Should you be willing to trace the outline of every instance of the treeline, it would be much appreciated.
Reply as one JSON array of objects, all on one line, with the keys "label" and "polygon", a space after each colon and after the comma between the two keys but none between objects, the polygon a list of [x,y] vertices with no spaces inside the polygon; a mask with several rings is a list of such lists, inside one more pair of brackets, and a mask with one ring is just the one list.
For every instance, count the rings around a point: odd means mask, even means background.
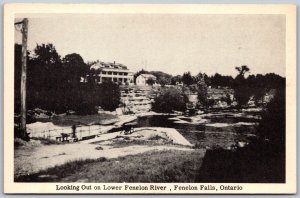
[{"label": "treeline", "polygon": [[171,84],[175,85],[179,83],[183,85],[182,90],[178,96],[169,92],[179,92],[171,89],[167,91],[162,92],[153,105],[154,109],[163,112],[171,112],[170,107],[162,109],[166,102],[164,101],[179,101],[176,103],[170,103],[173,110],[184,109],[182,104],[189,102],[181,99],[185,97],[185,93],[196,93],[198,98],[198,102],[195,108],[206,110],[216,104],[215,99],[210,98],[208,94],[208,88],[209,86],[217,88],[231,88],[234,92],[233,100],[228,92],[221,100],[225,101],[229,107],[235,100],[238,108],[247,106],[250,99],[254,100],[254,101],[257,106],[264,105],[263,99],[266,94],[272,90],[285,90],[285,78],[273,73],[271,73],[264,75],[259,74],[255,75],[247,75],[250,71],[247,65],[234,68],[238,71],[236,78],[229,76],[223,76],[218,73],[210,77],[204,73],[200,73],[193,77],[190,72],[185,72],[182,76],[178,75],[170,78]]},{"label": "treeline", "polygon": [[[186,72],[181,75],[172,76],[172,75],[163,72],[157,71],[153,71],[139,70],[134,76],[134,83],[137,76],[141,74],[152,74],[157,77],[157,83],[162,85],[162,86],[166,85],[170,85],[183,84],[188,85],[197,84],[199,79],[203,79],[206,85],[213,87],[211,88],[226,87],[233,88],[238,82],[234,77],[217,73],[211,76],[201,72],[194,76],[190,72]],[[285,85],[285,78],[282,77],[274,73],[267,73],[269,74],[261,75],[263,74],[250,75],[246,78],[245,76],[246,81],[245,83],[252,87],[264,87],[268,88],[281,87]],[[248,70],[247,72],[242,75],[247,74]]]},{"label": "treeline", "polygon": [[[92,114],[96,112],[95,106],[100,106],[106,110],[114,110],[119,105],[120,97],[119,86],[111,82],[104,83],[100,85],[95,82],[96,75],[95,71],[91,71],[80,55],[75,53],[69,54],[64,57],[60,56],[52,44],[42,44],[36,46],[32,54],[28,52],[27,81],[26,87],[27,91],[27,97],[26,101],[28,109],[40,108],[57,113],[62,113],[68,110],[73,110],[80,114]],[[19,113],[20,109],[20,93],[21,71],[21,45],[15,44],[15,113]],[[86,83],[81,83],[83,77],[85,77],[88,76]]]},{"label": "treeline", "polygon": [[[119,86],[111,82],[106,82],[98,85],[97,80],[100,70],[90,70],[91,64],[86,64],[79,54],[74,53],[61,57],[52,44],[37,44],[36,48],[32,52],[28,52],[27,81],[27,105],[28,109],[40,108],[57,113],[62,113],[68,110],[73,110],[80,114],[91,114],[96,112],[95,106],[100,106],[105,110],[114,110],[120,105],[120,95]],[[183,84],[184,89],[178,91],[172,90],[163,92],[161,96],[166,94],[168,98],[158,97],[162,100],[161,104],[154,104],[154,109],[161,109],[167,101],[178,101],[179,107],[176,106],[176,102],[172,103],[175,110],[182,110],[187,99],[182,95],[187,90],[198,94],[199,105],[206,108],[214,104],[208,97],[207,91],[209,86],[214,87],[227,87],[233,89],[235,98],[239,106],[244,106],[252,95],[258,100],[270,89],[276,89],[280,87],[285,87],[285,78],[273,73],[263,75],[259,74],[255,75],[246,75],[250,70],[247,66],[235,67],[238,72],[236,77],[222,75],[217,73],[213,76],[209,76],[204,73],[200,73],[194,76],[189,71],[181,75],[174,76],[158,71],[149,71],[141,70],[134,75],[134,82],[138,75],[145,73],[152,74],[157,77],[157,82],[163,86],[170,85]],[[21,45],[15,44],[15,113],[19,113],[20,109],[21,58]],[[179,94],[179,98],[172,99],[172,97]]]},{"label": "treeline", "polygon": [[271,73],[264,75],[259,74],[255,75],[249,75],[247,78],[246,75],[251,70],[245,65],[242,66],[234,68],[238,71],[238,74],[234,80],[233,83],[232,87],[234,90],[234,96],[239,106],[243,106],[247,104],[249,100],[252,96],[255,102],[257,106],[259,102],[262,98],[263,98],[266,93],[273,89],[274,90],[285,89],[285,78],[282,77],[273,73]]}]

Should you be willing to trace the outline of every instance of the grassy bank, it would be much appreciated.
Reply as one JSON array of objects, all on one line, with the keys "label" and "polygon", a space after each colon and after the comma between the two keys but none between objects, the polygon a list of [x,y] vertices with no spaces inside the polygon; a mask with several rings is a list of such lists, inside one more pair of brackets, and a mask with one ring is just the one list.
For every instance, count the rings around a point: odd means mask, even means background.
[{"label": "grassy bank", "polygon": [[201,166],[204,154],[204,150],[186,151],[170,151],[152,151],[141,154],[111,159],[100,158],[95,160],[82,160],[70,162],[63,165],[47,169],[35,174],[23,176],[14,179],[17,182],[81,182],[79,181],[87,182],[192,182],[196,181],[197,174]]}]

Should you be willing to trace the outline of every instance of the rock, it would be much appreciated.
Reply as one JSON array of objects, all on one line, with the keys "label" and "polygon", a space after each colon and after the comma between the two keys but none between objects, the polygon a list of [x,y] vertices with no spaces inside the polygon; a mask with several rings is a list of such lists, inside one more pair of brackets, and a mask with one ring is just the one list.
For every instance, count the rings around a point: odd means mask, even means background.
[{"label": "rock", "polygon": [[54,175],[39,175],[38,178],[44,178],[55,179],[59,177],[55,175]]},{"label": "rock", "polygon": [[102,150],[104,149],[100,146],[98,146],[94,149],[98,150]]},{"label": "rock", "polygon": [[245,142],[238,142],[237,145],[238,147],[242,147],[241,148],[246,146],[248,144]]}]

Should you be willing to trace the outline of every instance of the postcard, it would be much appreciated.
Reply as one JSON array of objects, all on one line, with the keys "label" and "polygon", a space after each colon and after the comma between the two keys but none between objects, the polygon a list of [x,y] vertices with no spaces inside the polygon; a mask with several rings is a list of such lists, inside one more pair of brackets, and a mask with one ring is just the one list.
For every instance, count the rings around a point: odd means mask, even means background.
[{"label": "postcard", "polygon": [[257,5],[137,4],[5,4],[4,10],[4,192],[11,194],[206,194],[296,194],[296,5]]}]

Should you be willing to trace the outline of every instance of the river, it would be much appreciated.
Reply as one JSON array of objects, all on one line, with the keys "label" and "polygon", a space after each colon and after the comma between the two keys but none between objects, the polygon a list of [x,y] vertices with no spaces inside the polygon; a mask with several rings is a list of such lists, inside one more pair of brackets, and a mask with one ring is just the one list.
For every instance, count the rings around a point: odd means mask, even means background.
[{"label": "river", "polygon": [[255,136],[256,132],[256,128],[260,120],[260,112],[256,111],[223,111],[219,112],[215,112],[199,115],[189,117],[183,116],[179,116],[157,115],[138,117],[138,119],[133,123],[134,127],[165,127],[174,128],[178,130],[185,138],[193,144],[197,144],[197,147],[202,148],[228,148],[232,145],[237,142],[248,142],[250,137]]}]

